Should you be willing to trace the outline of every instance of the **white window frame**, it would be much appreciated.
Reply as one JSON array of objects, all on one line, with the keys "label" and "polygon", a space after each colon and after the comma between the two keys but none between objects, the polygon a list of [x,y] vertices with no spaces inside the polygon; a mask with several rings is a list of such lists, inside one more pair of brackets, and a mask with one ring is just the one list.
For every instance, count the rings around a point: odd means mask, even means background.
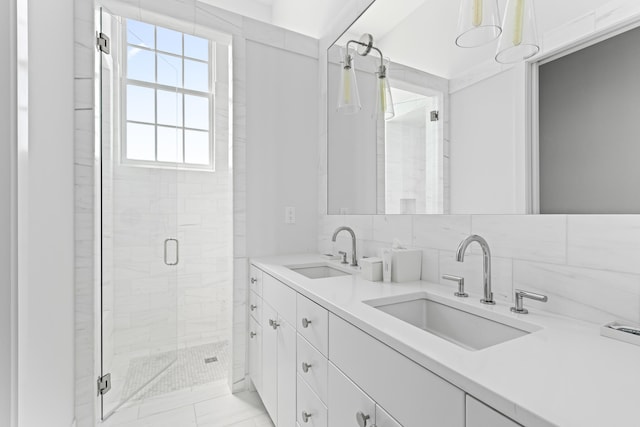
[{"label": "white window frame", "polygon": [[[184,35],[189,33],[149,22],[132,19],[146,24],[154,26],[154,34],[155,46],[151,48],[129,44],[127,40],[127,22],[129,18],[125,18],[122,27],[122,72],[120,85],[121,113],[121,123],[122,121],[120,140],[120,164],[126,166],[156,168],[208,171],[215,172],[215,134],[216,82],[215,74],[216,62],[216,41],[206,38],[209,44],[209,60],[205,61],[189,57],[184,55]],[[209,105],[209,127],[208,131],[209,145],[209,158],[207,164],[198,164],[182,162],[172,162],[153,160],[127,159],[127,123],[154,125],[155,141],[154,147],[156,159],[158,146],[157,131],[159,126],[167,128],[182,129],[182,159],[185,160],[185,131],[191,130],[203,132],[203,129],[190,128],[185,126],[185,108],[184,95],[192,95],[200,97],[207,97]],[[158,53],[182,59],[182,78],[184,83],[184,60],[187,59],[208,64],[209,91],[205,92],[138,80],[128,78],[128,50],[129,46],[157,54]],[[140,122],[127,119],[127,84],[129,84],[154,90],[154,123]],[[158,125],[157,120],[157,89],[182,94],[182,126]],[[157,27],[182,33],[182,55],[175,54],[157,49]],[[154,73],[157,81],[158,61],[156,56]]]}]

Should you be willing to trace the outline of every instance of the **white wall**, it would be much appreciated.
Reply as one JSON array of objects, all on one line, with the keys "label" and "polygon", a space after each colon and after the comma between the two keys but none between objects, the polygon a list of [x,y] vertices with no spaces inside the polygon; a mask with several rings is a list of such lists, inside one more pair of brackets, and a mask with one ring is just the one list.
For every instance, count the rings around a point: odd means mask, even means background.
[{"label": "white wall", "polygon": [[20,426],[31,427],[42,426],[69,427],[74,418],[74,230],[73,198],[74,192],[73,168],[74,116],[73,43],[73,1],[30,0],[29,5],[29,135],[28,218],[28,237],[23,235],[20,239],[27,239],[27,276],[20,277],[19,292],[19,398],[18,406]]},{"label": "white wall", "polygon": [[13,282],[12,275],[13,266],[12,219],[12,211],[14,207],[12,197],[13,177],[12,158],[14,154],[16,106],[15,91],[16,49],[15,0],[1,2],[0,8],[0,142],[0,176],[0,343],[4,343],[0,348],[0,425],[10,426],[12,381],[11,358],[13,350],[12,333],[12,311],[11,307]]},{"label": "white wall", "polygon": [[[318,63],[316,59],[257,43],[248,40],[247,48],[247,244],[250,257],[299,252],[315,251],[317,232],[317,152],[318,106],[317,101]],[[296,207],[296,225],[285,224],[285,207]]]}]

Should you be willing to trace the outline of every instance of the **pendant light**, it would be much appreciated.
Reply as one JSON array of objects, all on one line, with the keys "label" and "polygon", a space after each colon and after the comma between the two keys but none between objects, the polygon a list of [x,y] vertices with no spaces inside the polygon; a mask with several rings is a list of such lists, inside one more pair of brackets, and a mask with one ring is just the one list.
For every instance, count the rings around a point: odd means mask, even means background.
[{"label": "pendant light", "polygon": [[381,63],[376,74],[376,105],[373,116],[377,121],[379,117],[383,116],[385,120],[389,120],[393,118],[395,114],[390,84],[387,75],[387,66]]},{"label": "pendant light", "polygon": [[507,8],[505,14],[503,24],[503,33],[501,35],[495,60],[500,63],[507,64],[520,62],[532,57],[537,54],[540,50],[533,0],[508,0]]},{"label": "pendant light", "polygon": [[381,115],[387,120],[395,116],[390,85],[387,76],[387,67],[384,62],[384,57],[382,53],[378,48],[374,46],[372,34],[364,33],[359,40],[349,40],[346,45],[346,52],[343,56],[341,75],[338,97],[338,111],[344,114],[356,114],[361,110],[361,106],[354,65],[354,58],[349,49],[350,44],[354,44],[357,46],[355,52],[360,56],[368,56],[372,51],[376,51],[380,57],[380,66],[375,74],[376,78],[376,107],[373,114],[373,118],[377,120]]},{"label": "pendant light", "polygon": [[502,34],[502,28],[500,24],[500,15],[497,0],[462,0],[460,7],[457,32],[456,45],[463,48],[472,48],[481,46],[489,43],[497,39]]},{"label": "pendant light", "polygon": [[353,56],[347,51],[343,58],[338,98],[338,111],[344,114],[356,114],[361,110],[361,106],[353,60]]}]

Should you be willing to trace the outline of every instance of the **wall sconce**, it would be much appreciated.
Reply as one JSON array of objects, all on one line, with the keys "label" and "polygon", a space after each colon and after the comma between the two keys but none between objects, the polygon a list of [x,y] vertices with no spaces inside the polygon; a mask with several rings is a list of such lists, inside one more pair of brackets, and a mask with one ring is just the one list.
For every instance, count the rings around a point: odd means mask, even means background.
[{"label": "wall sconce", "polygon": [[375,73],[376,79],[376,106],[373,116],[376,121],[382,114],[386,120],[393,118],[395,114],[388,77],[388,71],[384,61],[383,53],[374,45],[372,34],[365,34],[358,40],[351,40],[347,42],[346,51],[342,63],[342,70],[339,88],[338,105],[338,111],[344,114],[356,114],[361,110],[361,106],[355,71],[354,64],[354,58],[349,49],[350,44],[357,44],[355,52],[360,56],[368,56],[373,49],[380,55],[380,65]]}]

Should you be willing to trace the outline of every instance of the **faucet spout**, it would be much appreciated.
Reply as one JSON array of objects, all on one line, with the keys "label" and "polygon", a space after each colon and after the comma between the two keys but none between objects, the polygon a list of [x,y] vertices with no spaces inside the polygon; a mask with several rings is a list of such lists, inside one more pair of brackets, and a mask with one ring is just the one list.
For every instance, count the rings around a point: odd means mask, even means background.
[{"label": "faucet spout", "polygon": [[480,236],[476,235],[471,235],[463,240],[459,245],[456,252],[456,258],[457,262],[464,262],[465,254],[469,245],[474,242],[479,244],[483,252],[483,274],[484,296],[481,302],[490,305],[495,305],[495,302],[493,298],[491,283],[491,254],[489,246],[486,240]]},{"label": "faucet spout", "polygon": [[349,227],[343,226],[336,229],[332,237],[332,242],[336,242],[337,236],[340,232],[345,231],[346,231],[351,235],[352,241],[352,261],[350,265],[354,267],[358,265],[357,261],[356,248],[356,237],[354,231]]}]

